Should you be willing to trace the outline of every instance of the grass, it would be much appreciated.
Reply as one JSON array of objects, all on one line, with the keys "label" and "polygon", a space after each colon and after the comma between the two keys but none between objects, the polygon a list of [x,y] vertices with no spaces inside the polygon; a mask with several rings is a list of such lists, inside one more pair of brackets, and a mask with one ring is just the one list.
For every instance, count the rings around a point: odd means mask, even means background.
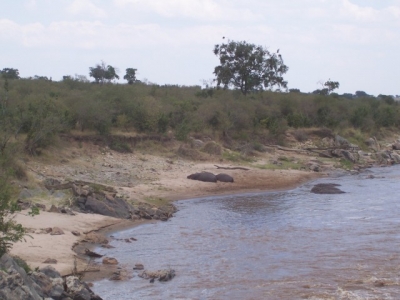
[{"label": "grass", "polygon": [[225,159],[232,162],[245,162],[249,163],[254,162],[254,159],[249,157],[244,156],[237,152],[231,151],[224,151],[222,155],[223,159]]},{"label": "grass", "polygon": [[255,165],[255,167],[260,169],[267,170],[290,170],[288,169],[296,170],[300,170],[305,168],[305,165],[301,163],[297,163],[290,161],[281,161],[281,163],[279,164],[274,164],[270,163],[261,165]]},{"label": "grass", "polygon": [[343,169],[349,170],[353,169],[354,165],[355,164],[350,161],[345,159],[340,159],[339,164],[335,166],[338,166]]},{"label": "grass", "polygon": [[149,196],[144,198],[144,201],[150,204],[157,206],[162,206],[168,204],[169,202],[168,200],[164,198],[158,197]]}]

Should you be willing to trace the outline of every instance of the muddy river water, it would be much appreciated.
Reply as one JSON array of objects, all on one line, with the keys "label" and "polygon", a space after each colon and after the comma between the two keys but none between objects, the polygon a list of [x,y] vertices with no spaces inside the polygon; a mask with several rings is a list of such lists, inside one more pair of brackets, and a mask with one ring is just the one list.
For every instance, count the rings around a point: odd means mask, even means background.
[{"label": "muddy river water", "polygon": [[[153,270],[170,268],[175,269],[177,275],[172,281],[165,283],[152,283],[137,276],[125,282],[116,282],[104,280],[95,283],[93,290],[105,299],[295,299],[400,299],[400,167],[374,169],[364,174],[318,180],[289,191],[279,192],[268,192],[196,199],[175,202],[180,211],[167,222],[148,224],[113,234],[117,238],[137,238],[135,242],[112,241],[113,249],[95,249],[103,254],[117,258],[120,264],[132,269],[135,263],[142,263],[146,269]],[[318,195],[309,193],[314,183],[338,183],[345,194],[333,195]]]}]

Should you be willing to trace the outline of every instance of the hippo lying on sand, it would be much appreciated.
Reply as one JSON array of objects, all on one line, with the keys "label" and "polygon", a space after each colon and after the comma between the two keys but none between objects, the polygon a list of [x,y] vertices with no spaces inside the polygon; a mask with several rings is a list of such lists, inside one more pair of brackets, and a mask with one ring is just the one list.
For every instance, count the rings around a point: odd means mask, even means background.
[{"label": "hippo lying on sand", "polygon": [[188,179],[197,180],[205,182],[217,182],[217,177],[213,174],[209,172],[202,172],[200,173],[195,173],[188,176],[187,177]]},{"label": "hippo lying on sand", "polygon": [[231,176],[227,174],[221,173],[217,175],[216,176],[217,181],[224,182],[234,182],[234,180],[232,176]]},{"label": "hippo lying on sand", "polygon": [[188,179],[197,180],[205,182],[218,182],[216,181],[225,182],[234,182],[234,180],[230,175],[222,173],[217,175],[212,174],[214,173],[206,172],[203,172],[199,173],[195,173],[188,176],[187,177]]}]

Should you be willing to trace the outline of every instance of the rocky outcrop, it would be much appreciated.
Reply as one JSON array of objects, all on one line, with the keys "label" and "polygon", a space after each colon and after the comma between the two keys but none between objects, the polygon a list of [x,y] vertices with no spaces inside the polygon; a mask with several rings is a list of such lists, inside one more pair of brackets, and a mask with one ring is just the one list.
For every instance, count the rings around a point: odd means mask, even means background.
[{"label": "rocky outcrop", "polygon": [[99,300],[101,298],[93,293],[93,291],[83,282],[76,277],[70,276],[65,281],[53,267],[49,266],[36,271],[27,273],[10,255],[4,254],[0,259],[0,299],[15,300],[33,300],[54,299],[54,300],[69,299]]},{"label": "rocky outcrop", "polygon": [[175,270],[171,269],[164,269],[166,270],[150,271],[146,270],[144,271],[140,274],[138,276],[143,278],[146,279],[150,279],[150,282],[154,282],[155,279],[157,279],[162,282],[168,281],[172,280],[175,276]]}]

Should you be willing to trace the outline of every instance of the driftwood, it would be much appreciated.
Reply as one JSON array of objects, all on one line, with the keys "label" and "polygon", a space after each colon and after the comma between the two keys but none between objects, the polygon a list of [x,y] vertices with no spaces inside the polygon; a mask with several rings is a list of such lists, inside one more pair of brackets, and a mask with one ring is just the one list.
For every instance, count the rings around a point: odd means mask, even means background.
[{"label": "driftwood", "polygon": [[216,165],[214,166],[218,169],[236,170],[243,170],[247,171],[251,169],[240,167],[223,167]]}]

